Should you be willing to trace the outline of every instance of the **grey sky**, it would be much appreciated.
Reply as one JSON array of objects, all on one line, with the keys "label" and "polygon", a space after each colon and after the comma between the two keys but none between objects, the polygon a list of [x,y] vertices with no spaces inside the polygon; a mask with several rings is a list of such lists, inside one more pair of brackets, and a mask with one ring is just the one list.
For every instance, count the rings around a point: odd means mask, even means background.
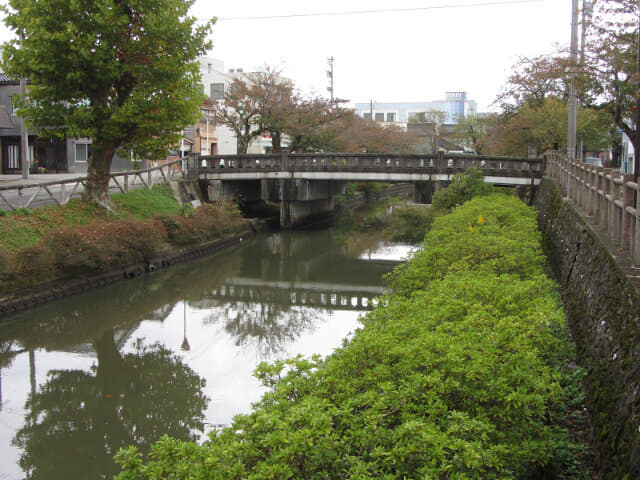
[{"label": "grey sky", "polygon": [[[221,18],[213,28],[211,39],[214,45],[209,55],[224,61],[226,68],[253,70],[265,65],[278,67],[305,92],[327,96],[327,57],[335,56],[335,95],[356,102],[430,101],[443,98],[445,91],[467,90],[470,99],[477,100],[479,111],[486,111],[495,98],[518,57],[551,52],[555,46],[569,44],[571,0],[394,0],[324,0],[320,2],[293,0],[250,0],[217,2],[209,0],[196,0],[190,13],[199,18]],[[237,17],[293,15],[384,10],[415,9],[410,11],[320,16],[306,16],[253,20],[232,20]],[[0,40],[9,39],[9,32],[4,27],[0,29]]]},{"label": "grey sky", "polygon": [[[265,64],[279,67],[306,92],[327,95],[327,57],[334,56],[336,96],[356,102],[428,101],[443,98],[445,91],[464,90],[478,103],[479,111],[488,110],[518,57],[551,52],[555,46],[569,44],[571,16],[571,0],[534,0],[516,3],[512,0],[373,0],[325,0],[321,2],[305,2],[289,0],[226,2],[215,3],[208,0],[197,0],[191,12],[200,19],[214,15],[222,19],[214,26],[211,38],[214,44],[211,55],[224,61],[227,68],[255,69]],[[289,15],[399,9],[427,9],[421,10],[358,14],[280,18],[256,20],[225,20],[232,17]]]}]

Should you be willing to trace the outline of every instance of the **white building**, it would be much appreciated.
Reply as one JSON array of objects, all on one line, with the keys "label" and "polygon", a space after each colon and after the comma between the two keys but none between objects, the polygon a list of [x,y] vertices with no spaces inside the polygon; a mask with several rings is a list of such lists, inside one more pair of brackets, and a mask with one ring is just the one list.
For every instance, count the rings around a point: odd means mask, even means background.
[{"label": "white building", "polygon": [[[202,87],[203,91],[209,98],[215,102],[221,101],[224,95],[225,90],[234,79],[245,75],[244,69],[231,69],[225,72],[224,62],[220,60],[209,57],[203,57],[199,58]],[[227,126],[217,124],[213,130],[213,135],[205,141],[201,149],[194,150],[203,154],[220,155],[232,155],[237,154],[237,140],[235,135],[231,129]],[[271,146],[271,139],[263,137],[257,137],[249,146],[248,153],[265,153]],[[185,153],[191,152],[191,146],[185,143]]]},{"label": "white building", "polygon": [[445,99],[428,102],[382,102],[356,103],[354,107],[356,114],[366,119],[370,119],[380,122],[407,123],[423,115],[442,114],[444,125],[455,125],[460,118],[471,117],[475,116],[477,109],[477,101],[469,100],[466,92],[446,92]]}]

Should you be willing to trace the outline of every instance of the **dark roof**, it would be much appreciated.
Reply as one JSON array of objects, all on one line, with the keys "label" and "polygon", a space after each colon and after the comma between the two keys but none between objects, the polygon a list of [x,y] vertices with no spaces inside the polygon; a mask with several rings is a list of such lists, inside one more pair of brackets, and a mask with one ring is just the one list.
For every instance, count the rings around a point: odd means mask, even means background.
[{"label": "dark roof", "polygon": [[0,72],[0,84],[19,84],[19,80],[10,78],[9,76],[5,74]]}]

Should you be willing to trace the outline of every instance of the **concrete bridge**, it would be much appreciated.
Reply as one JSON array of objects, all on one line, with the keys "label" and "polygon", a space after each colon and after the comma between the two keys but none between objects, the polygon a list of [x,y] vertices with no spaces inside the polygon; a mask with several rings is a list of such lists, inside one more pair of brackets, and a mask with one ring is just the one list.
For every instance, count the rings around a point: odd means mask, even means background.
[{"label": "concrete bridge", "polygon": [[194,156],[189,158],[189,177],[198,179],[207,198],[212,201],[235,198],[247,203],[263,201],[280,204],[280,221],[283,226],[300,221],[309,216],[332,210],[334,196],[343,193],[348,182],[410,182],[414,184],[414,201],[420,203],[430,203],[433,192],[447,184],[455,174],[463,172],[470,167],[477,167],[483,171],[486,182],[501,186],[534,187],[538,185],[544,173],[544,160],[470,155],[408,155],[372,154],[291,154],[284,150],[279,154],[269,155],[219,156]]}]

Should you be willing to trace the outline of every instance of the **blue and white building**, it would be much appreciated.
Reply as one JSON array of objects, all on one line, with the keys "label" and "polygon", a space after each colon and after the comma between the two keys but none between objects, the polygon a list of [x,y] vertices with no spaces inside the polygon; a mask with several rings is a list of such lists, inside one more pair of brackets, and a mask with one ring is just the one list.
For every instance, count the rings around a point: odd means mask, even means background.
[{"label": "blue and white building", "polygon": [[407,123],[423,116],[429,118],[435,115],[440,115],[443,119],[443,125],[455,125],[462,118],[475,116],[477,109],[476,101],[467,99],[467,92],[445,92],[445,99],[428,102],[381,102],[355,103],[354,108],[356,114],[366,119],[371,119],[378,122],[401,123]]}]

